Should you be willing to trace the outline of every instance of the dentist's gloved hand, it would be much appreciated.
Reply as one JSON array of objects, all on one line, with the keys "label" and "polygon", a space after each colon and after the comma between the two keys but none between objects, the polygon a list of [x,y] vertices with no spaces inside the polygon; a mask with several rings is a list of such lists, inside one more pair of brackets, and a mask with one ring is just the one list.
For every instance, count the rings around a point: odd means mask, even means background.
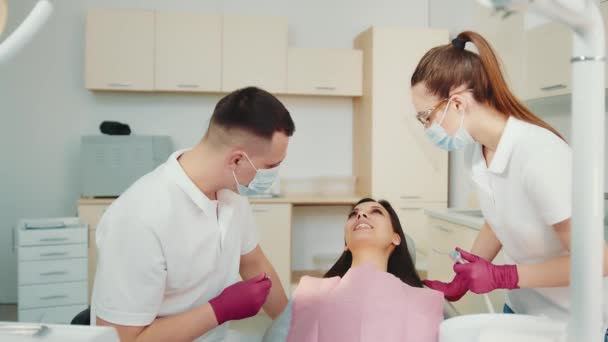
[{"label": "dentist's gloved hand", "polygon": [[424,285],[434,290],[439,291],[444,293],[445,299],[452,302],[460,300],[464,296],[468,290],[468,286],[467,279],[462,275],[457,274],[454,278],[450,283],[446,283],[439,281],[425,280]]},{"label": "dentist's gloved hand", "polygon": [[265,276],[267,275],[263,273],[256,277],[248,280],[239,282],[232,285],[223,290],[219,296],[209,301],[209,303],[213,309],[219,326],[227,321],[238,320],[254,316],[258,313],[268,297],[272,284],[271,280]]},{"label": "dentist's gloved hand", "polygon": [[458,276],[462,276],[466,280],[471,291],[478,294],[484,294],[492,291],[496,289],[515,289],[519,288],[518,284],[519,278],[516,265],[495,265],[476,255],[467,252],[459,248],[455,248],[468,263],[454,265],[454,270]]}]

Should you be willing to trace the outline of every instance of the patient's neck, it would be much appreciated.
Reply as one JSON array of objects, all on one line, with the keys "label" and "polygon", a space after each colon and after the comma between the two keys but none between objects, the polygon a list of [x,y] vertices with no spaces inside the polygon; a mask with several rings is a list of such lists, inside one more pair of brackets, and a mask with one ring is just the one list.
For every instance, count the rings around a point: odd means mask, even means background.
[{"label": "patient's neck", "polygon": [[359,249],[355,251],[351,251],[353,255],[353,259],[351,267],[353,268],[367,263],[371,263],[375,268],[386,273],[388,265],[388,255],[383,252],[376,249]]}]

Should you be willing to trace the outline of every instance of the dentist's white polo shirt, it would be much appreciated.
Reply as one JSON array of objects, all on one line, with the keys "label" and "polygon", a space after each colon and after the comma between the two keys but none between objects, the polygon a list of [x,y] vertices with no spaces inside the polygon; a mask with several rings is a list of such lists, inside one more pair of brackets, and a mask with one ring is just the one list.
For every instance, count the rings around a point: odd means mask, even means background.
[{"label": "dentist's white polo shirt", "polygon": [[[92,300],[92,324],[96,315],[111,323],[128,326],[147,326],[156,318],[178,314],[204,304],[221,293],[223,289],[239,280],[240,256],[251,252],[258,244],[256,229],[253,216],[247,199],[228,190],[219,191],[216,201],[208,199],[193,183],[176,160],[185,151],[178,151],[171,156],[168,161],[137,181],[109,207],[99,223],[96,234],[98,261]],[[227,325],[222,325],[195,341],[220,341],[225,338]]]},{"label": "dentist's white polo shirt", "polygon": [[[485,219],[489,224],[502,244],[506,264],[536,264],[567,253],[552,226],[571,217],[572,163],[572,151],[568,144],[550,131],[540,127],[511,117],[507,123],[492,161],[488,167],[482,152],[482,146],[477,143],[469,153],[472,177],[478,192],[480,206]],[[563,321],[567,320],[570,307],[569,287],[550,288],[520,289],[507,291],[506,302],[516,313],[543,316]],[[608,284],[605,278],[604,287],[607,294]]]}]

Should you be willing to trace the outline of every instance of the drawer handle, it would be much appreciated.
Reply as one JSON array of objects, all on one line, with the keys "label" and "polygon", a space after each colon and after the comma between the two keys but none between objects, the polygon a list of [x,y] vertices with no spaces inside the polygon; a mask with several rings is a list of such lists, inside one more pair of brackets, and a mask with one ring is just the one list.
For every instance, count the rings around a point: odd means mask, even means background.
[{"label": "drawer handle", "polygon": [[400,209],[405,211],[409,211],[420,210],[423,208],[417,207],[401,207]]},{"label": "drawer handle", "polygon": [[450,254],[446,252],[442,252],[440,251],[435,248],[431,248],[434,253],[442,255],[448,255]]},{"label": "drawer handle", "polygon": [[42,253],[41,252],[40,257],[53,257],[62,256],[66,256],[69,254],[66,252],[50,252],[48,253]]},{"label": "drawer handle", "polygon": [[108,83],[109,88],[110,87],[121,88],[126,88],[131,86],[131,84],[125,83]]},{"label": "drawer handle", "polygon": [[52,296],[48,296],[40,297],[40,300],[48,300],[65,299],[69,297],[66,295],[50,295]]},{"label": "drawer handle", "polygon": [[267,209],[253,209],[253,212],[256,213],[266,213],[270,211]]},{"label": "drawer handle", "polygon": [[66,237],[63,237],[59,238],[42,238],[41,237],[40,242],[55,242],[68,241],[68,238]]},{"label": "drawer handle", "polygon": [[330,86],[316,86],[315,88],[318,90],[326,90],[331,91],[336,90],[336,87]]},{"label": "drawer handle", "polygon": [[422,197],[418,196],[400,196],[401,199],[419,199]]},{"label": "drawer handle", "polygon": [[567,88],[567,86],[563,84],[555,84],[557,85],[552,85],[539,88],[543,91],[551,91],[556,90],[563,89]]},{"label": "drawer handle", "polygon": [[66,271],[54,271],[52,272],[48,272],[40,273],[41,276],[55,276],[62,275],[66,275],[69,273]]},{"label": "drawer handle", "polygon": [[180,88],[198,88],[201,87],[197,84],[178,84],[177,87]]},{"label": "drawer handle", "polygon": [[438,225],[437,225],[434,227],[441,231],[448,233],[452,233],[453,231],[452,229],[446,228],[442,226]]}]

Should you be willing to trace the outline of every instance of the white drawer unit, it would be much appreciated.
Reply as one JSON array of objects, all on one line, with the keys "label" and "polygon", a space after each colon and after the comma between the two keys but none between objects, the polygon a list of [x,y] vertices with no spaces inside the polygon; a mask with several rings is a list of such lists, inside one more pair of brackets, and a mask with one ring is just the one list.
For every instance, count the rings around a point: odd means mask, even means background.
[{"label": "white drawer unit", "polygon": [[77,218],[60,218],[43,220],[21,220],[15,230],[16,244],[18,255],[18,310],[20,322],[30,322],[56,324],[68,324],[76,314],[88,307],[88,226]]},{"label": "white drawer unit", "polygon": [[87,258],[79,258],[77,259],[68,259],[45,261],[38,261],[24,262],[20,263],[19,274],[19,285],[25,285],[40,284],[76,281],[87,281]]}]

